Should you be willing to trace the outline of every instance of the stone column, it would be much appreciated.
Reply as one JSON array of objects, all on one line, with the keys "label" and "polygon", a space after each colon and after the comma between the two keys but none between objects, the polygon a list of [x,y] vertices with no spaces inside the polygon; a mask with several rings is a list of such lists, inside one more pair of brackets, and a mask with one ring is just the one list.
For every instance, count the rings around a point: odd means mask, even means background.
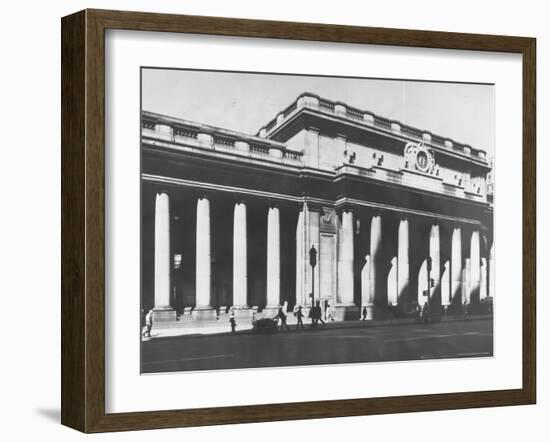
[{"label": "stone column", "polygon": [[407,295],[409,287],[410,270],[409,267],[409,221],[406,219],[401,219],[399,223],[398,234],[398,246],[397,269],[397,303],[402,297]]},{"label": "stone column", "polygon": [[470,288],[471,284],[471,258],[466,258],[465,262],[465,266],[463,272],[462,288],[463,298],[462,303],[468,305],[470,302],[470,296],[471,292]]},{"label": "stone column", "polygon": [[398,265],[397,263],[398,259],[395,255],[391,261],[391,267],[388,273],[387,284],[387,299],[388,305],[397,306],[398,302]]},{"label": "stone column", "polygon": [[210,200],[206,197],[200,197],[197,202],[196,233],[196,305],[193,311],[193,318],[200,320],[216,319],[216,315],[215,311],[212,307],[211,294],[211,231],[210,208]]},{"label": "stone column", "polygon": [[430,288],[430,301],[434,293],[434,292],[440,288],[441,269],[440,262],[440,232],[439,225],[435,224],[431,228],[429,242],[429,255],[431,259],[432,263],[430,274],[430,278],[434,280],[434,284],[432,288]]},{"label": "stone column", "polygon": [[170,305],[170,295],[171,291],[170,282],[170,222],[169,199],[167,193],[157,193],[155,207],[155,243],[154,266],[154,304],[153,321],[168,321],[176,319],[176,313]]},{"label": "stone column", "polygon": [[481,275],[480,260],[480,240],[479,231],[474,230],[471,235],[470,258],[470,293],[469,298],[471,303],[471,299],[479,300],[480,279]]},{"label": "stone column", "polygon": [[487,287],[487,259],[484,257],[481,258],[480,275],[480,296],[479,294],[480,301],[484,301],[487,297],[488,296]]},{"label": "stone column", "polygon": [[441,279],[441,301],[443,306],[446,312],[451,303],[450,280],[450,261],[445,261],[443,273]]},{"label": "stone column", "polygon": [[370,255],[365,255],[365,261],[361,273],[361,312],[362,314],[363,307],[367,307],[367,315],[369,312],[369,306],[371,307],[370,309],[371,317],[367,317],[367,319],[372,319],[372,313],[373,299],[371,298],[370,281]]},{"label": "stone column", "polygon": [[340,279],[341,283],[340,298],[341,305],[348,306],[354,305],[354,229],[353,212],[347,209],[342,212],[342,243],[341,272]]},{"label": "stone column", "polygon": [[304,211],[300,209],[297,222],[296,231],[296,305],[304,306],[306,296],[304,292],[304,252],[305,247],[304,234]]},{"label": "stone column", "polygon": [[270,311],[277,310],[280,304],[280,219],[279,208],[275,206],[271,206],[268,211],[267,236],[267,297],[266,314]]},{"label": "stone column", "polygon": [[462,290],[461,286],[462,278],[462,250],[461,227],[455,227],[452,232],[451,247],[451,302],[454,300],[460,300],[462,295]]},{"label": "stone column", "polygon": [[367,315],[372,318],[374,310],[374,303],[376,299],[376,295],[380,288],[380,279],[378,275],[380,271],[379,266],[380,257],[382,249],[382,220],[381,215],[374,215],[371,220],[370,243],[370,288],[371,292],[370,299],[372,304],[367,306]]},{"label": "stone column", "polygon": [[247,300],[247,286],[248,282],[247,269],[247,206],[242,202],[235,203],[234,213],[233,248],[233,304],[235,308],[240,310],[244,309],[248,309]]}]

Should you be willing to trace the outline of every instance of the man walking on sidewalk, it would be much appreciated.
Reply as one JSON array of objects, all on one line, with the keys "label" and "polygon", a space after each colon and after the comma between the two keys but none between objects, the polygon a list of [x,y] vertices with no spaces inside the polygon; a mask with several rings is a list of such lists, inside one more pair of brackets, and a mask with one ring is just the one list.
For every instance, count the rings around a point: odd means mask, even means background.
[{"label": "man walking on sidewalk", "polygon": [[283,328],[287,330],[288,332],[289,328],[287,324],[287,316],[285,312],[283,311],[283,307],[279,307],[278,313],[276,316],[276,318],[280,319],[281,323],[281,330],[283,330]]},{"label": "man walking on sidewalk", "polygon": [[231,328],[231,332],[235,332],[236,328],[236,315],[234,307],[232,306],[230,309],[229,321],[230,323]]},{"label": "man walking on sidewalk", "polygon": [[302,306],[299,306],[296,312],[295,313],[297,320],[296,330],[297,328],[298,330],[301,326],[302,330],[304,328],[303,319],[304,314],[303,316]]}]

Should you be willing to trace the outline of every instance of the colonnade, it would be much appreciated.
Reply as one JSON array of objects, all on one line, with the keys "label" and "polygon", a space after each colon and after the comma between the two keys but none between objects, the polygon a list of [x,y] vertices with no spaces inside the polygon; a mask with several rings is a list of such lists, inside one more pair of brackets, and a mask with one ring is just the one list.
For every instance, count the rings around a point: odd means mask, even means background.
[{"label": "colonnade", "polygon": [[[450,227],[450,250],[443,255],[450,258],[442,264],[441,224],[430,217],[427,256],[422,261],[417,275],[413,275],[411,253],[419,253],[411,249],[410,217],[398,215],[397,230],[387,228],[385,223],[386,213],[373,212],[367,221],[363,215],[360,220],[368,229],[369,243],[360,276],[360,307],[355,296],[355,278],[358,267],[356,262],[357,220],[353,208],[343,208],[337,216],[336,250],[334,266],[336,277],[333,305],[366,309],[367,318],[373,318],[375,307],[379,304],[377,295],[382,292],[387,294],[387,304],[395,306],[411,291],[411,281],[416,280],[418,293],[416,299],[420,306],[432,299],[436,291],[440,294],[441,303],[445,308],[458,298],[464,304],[469,304],[474,293],[482,299],[488,296],[494,274],[492,245],[488,251],[488,256],[481,256],[481,240],[479,226],[468,227],[470,245],[469,256],[464,256],[462,248],[464,231],[461,223]],[[196,319],[214,319],[216,315],[212,294],[212,277],[211,200],[206,194],[196,199],[195,295],[196,299],[193,315]],[[156,196],[155,208],[154,285],[154,308],[156,312],[170,311],[170,269],[171,263],[170,240],[170,200],[167,192],[158,192]],[[333,256],[320,250],[320,218],[311,214],[305,204],[298,213],[296,228],[296,304],[306,305],[312,284],[320,286],[319,264],[312,275],[307,251],[314,244],[321,258],[326,260]],[[233,306],[240,311],[249,311],[248,303],[247,202],[240,200],[235,202],[233,213]],[[281,215],[278,205],[270,204],[267,211],[266,282],[266,310],[275,313],[281,303]],[[396,254],[386,263],[388,252],[384,253],[385,239],[390,235],[397,235]]]}]

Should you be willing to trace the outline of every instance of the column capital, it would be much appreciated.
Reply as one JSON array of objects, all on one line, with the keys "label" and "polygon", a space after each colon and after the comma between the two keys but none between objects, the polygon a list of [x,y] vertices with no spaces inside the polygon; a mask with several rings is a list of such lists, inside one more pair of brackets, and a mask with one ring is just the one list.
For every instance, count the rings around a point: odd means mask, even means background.
[{"label": "column capital", "polygon": [[339,214],[341,214],[345,212],[347,213],[349,212],[354,213],[355,208],[352,204],[348,203],[345,203],[341,205],[336,209]]},{"label": "column capital", "polygon": [[278,200],[273,200],[271,199],[267,201],[268,209],[272,209],[272,208],[276,209],[280,209],[281,204],[280,203]]},{"label": "column capital", "polygon": [[241,197],[239,197],[234,199],[235,205],[242,204],[246,206],[247,205],[247,201],[243,198]]},{"label": "column capital", "polygon": [[411,222],[411,215],[404,212],[399,212],[396,214],[396,218],[397,218],[399,222],[404,221]]}]

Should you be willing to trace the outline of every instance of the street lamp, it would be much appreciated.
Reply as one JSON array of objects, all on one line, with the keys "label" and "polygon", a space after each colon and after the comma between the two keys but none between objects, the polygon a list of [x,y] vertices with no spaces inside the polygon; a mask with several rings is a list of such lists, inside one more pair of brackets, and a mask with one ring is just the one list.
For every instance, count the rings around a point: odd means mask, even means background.
[{"label": "street lamp", "polygon": [[317,263],[317,252],[314,246],[315,245],[312,245],[310,251],[309,250],[310,263],[312,270],[312,289],[311,296],[312,302],[312,307],[314,307],[314,270]]}]

